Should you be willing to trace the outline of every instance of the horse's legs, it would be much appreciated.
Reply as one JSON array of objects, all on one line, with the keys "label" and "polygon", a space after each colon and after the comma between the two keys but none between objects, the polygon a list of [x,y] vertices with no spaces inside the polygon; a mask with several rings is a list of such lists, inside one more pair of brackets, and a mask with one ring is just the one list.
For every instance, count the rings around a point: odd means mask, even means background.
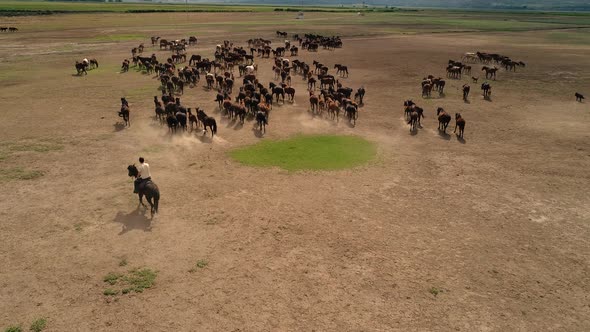
[{"label": "horse's legs", "polygon": [[139,204],[145,207],[145,204],[143,202],[143,193],[139,192],[138,197],[139,195]]}]

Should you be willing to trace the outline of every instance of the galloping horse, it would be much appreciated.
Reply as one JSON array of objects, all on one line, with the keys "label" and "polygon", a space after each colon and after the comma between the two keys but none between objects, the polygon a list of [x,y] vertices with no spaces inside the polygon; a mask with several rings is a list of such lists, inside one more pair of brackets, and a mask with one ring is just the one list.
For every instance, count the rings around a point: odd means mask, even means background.
[{"label": "galloping horse", "polygon": [[264,112],[261,110],[259,110],[256,114],[255,118],[256,118],[257,125],[260,132],[265,133],[265,128],[267,124],[268,126],[268,115]]},{"label": "galloping horse", "polygon": [[79,75],[83,74],[81,73],[88,74],[86,70],[88,66],[87,64],[76,61],[75,66],[78,75]]},{"label": "galloping horse", "polygon": [[[138,187],[139,202],[141,206],[147,207],[143,202],[143,196],[145,195],[147,200],[150,205],[151,209],[150,208],[152,219],[154,214],[158,212],[158,204],[160,197],[160,193],[158,188],[156,184],[150,180],[148,181],[142,181]],[[138,178],[139,173],[135,165],[130,165],[127,167],[128,171],[128,176],[135,178]]]},{"label": "galloping horse", "polygon": [[309,98],[311,110],[313,112],[317,110],[318,110],[319,102],[319,98],[314,94],[312,90],[309,90],[309,94],[310,96]]},{"label": "galloping horse", "polygon": [[462,88],[463,92],[463,100],[465,100],[466,101],[470,92],[470,86],[468,84],[464,84]]},{"label": "galloping horse", "polygon": [[443,131],[446,135],[446,131],[447,127],[451,120],[451,116],[445,112],[443,108],[439,107],[437,110],[437,114],[439,123],[438,130]]},{"label": "galloping horse", "polygon": [[205,135],[207,131],[207,127],[209,127],[211,131],[212,135],[212,138],[217,132],[217,126],[215,118],[207,116],[207,115],[203,110],[199,109],[197,109],[197,117],[199,120],[203,125],[204,130],[203,131],[203,135]]},{"label": "galloping horse", "polygon": [[345,111],[348,119],[353,125],[354,126],[356,125],[356,121],[358,118],[358,110],[357,106],[352,103],[351,103],[346,106]]},{"label": "galloping horse", "polygon": [[130,126],[130,111],[128,106],[124,105],[123,105],[120,110],[118,114],[119,117],[122,117],[125,124],[125,126]]},{"label": "galloping horse", "polygon": [[354,96],[354,100],[356,101],[357,100],[359,101],[359,105],[363,106],[361,105],[363,104],[363,100],[365,93],[365,89],[366,88],[362,87],[358,89]]},{"label": "galloping horse", "polygon": [[460,113],[456,113],[455,116],[456,122],[454,132],[455,133],[458,126],[459,128],[459,133],[458,137],[463,138],[463,136],[465,125],[465,121],[462,117]]},{"label": "galloping horse", "polygon": [[484,82],[481,86],[482,91],[483,89],[484,94],[484,98],[489,98],[491,95],[491,86],[488,82]]}]

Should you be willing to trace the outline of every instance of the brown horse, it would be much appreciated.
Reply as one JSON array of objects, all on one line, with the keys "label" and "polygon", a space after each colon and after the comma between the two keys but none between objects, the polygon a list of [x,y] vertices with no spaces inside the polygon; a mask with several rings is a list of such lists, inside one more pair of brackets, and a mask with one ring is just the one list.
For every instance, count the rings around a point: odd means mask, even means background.
[{"label": "brown horse", "polygon": [[338,102],[339,101],[335,101],[329,98],[327,101],[327,105],[328,111],[331,116],[332,119],[336,118],[336,119],[338,123],[339,119],[340,106]]},{"label": "brown horse", "polygon": [[410,132],[412,132],[416,130],[419,117],[418,113],[414,110],[410,112],[409,119],[407,123],[410,124]]},{"label": "brown horse", "polygon": [[463,92],[463,100],[465,100],[466,101],[470,92],[470,86],[468,84],[464,84],[462,88]]},{"label": "brown horse", "polygon": [[462,117],[460,113],[456,113],[455,116],[456,122],[454,132],[455,134],[457,127],[459,128],[459,132],[458,137],[463,138],[463,136],[465,125],[465,121]]},{"label": "brown horse", "polygon": [[496,77],[496,73],[498,70],[499,69],[495,67],[491,67],[483,66],[481,70],[486,72],[486,78],[493,78],[495,81]]},{"label": "brown horse", "polygon": [[314,94],[312,90],[310,90],[309,93],[310,97],[309,98],[311,110],[313,112],[318,110],[319,104],[319,98],[315,95]]},{"label": "brown horse", "polygon": [[583,95],[577,92],[575,93],[576,101],[582,102],[583,100],[584,99],[585,99]]},{"label": "brown horse", "polygon": [[451,120],[451,116],[445,112],[443,108],[439,107],[437,110],[437,114],[439,123],[438,130],[443,131],[446,135],[446,131],[447,127]]}]

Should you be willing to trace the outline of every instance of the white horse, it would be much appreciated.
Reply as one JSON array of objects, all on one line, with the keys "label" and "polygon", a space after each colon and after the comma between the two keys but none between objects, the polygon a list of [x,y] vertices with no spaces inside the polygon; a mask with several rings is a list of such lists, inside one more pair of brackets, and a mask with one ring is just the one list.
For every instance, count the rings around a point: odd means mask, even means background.
[{"label": "white horse", "polygon": [[466,52],[462,57],[462,61],[476,61],[478,58],[476,54],[477,53],[470,52]]}]

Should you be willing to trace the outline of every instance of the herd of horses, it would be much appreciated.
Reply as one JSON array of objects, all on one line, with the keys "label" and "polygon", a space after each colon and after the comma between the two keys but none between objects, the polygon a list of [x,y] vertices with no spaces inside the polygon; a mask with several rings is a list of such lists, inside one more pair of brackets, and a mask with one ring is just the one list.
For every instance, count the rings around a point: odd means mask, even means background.
[{"label": "herd of horses", "polygon": [[17,32],[18,30],[18,28],[14,27],[0,27],[0,32]]},{"label": "herd of horses", "polygon": [[88,60],[89,59],[84,59],[81,61],[77,61],[75,62],[75,66],[77,73],[77,75],[85,74],[87,75],[88,74],[87,70],[91,69],[98,68],[98,62],[96,59],[92,59]]},{"label": "herd of horses", "polygon": [[[286,57],[287,50],[293,56],[297,56],[298,48],[286,40],[277,47],[271,47],[272,41],[264,38],[256,38],[247,40],[248,47],[236,46],[228,39],[215,46],[214,61],[198,54],[186,56],[186,47],[197,43],[196,37],[169,42],[158,37],[152,37],[152,46],[157,46],[158,40],[162,49],[164,44],[173,53],[164,61],[160,62],[155,54],[148,57],[141,56],[145,48],[142,44],[131,50],[132,58],[123,60],[121,72],[128,71],[131,63],[139,69],[151,74],[155,73],[160,82],[161,101],[154,97],[156,118],[163,124],[167,124],[171,133],[181,130],[192,130],[202,125],[204,133],[210,128],[212,136],[217,132],[217,125],[214,118],[207,116],[203,110],[197,107],[194,115],[191,109],[181,105],[178,96],[183,94],[186,86],[194,88],[204,75],[207,90],[217,91],[216,101],[221,113],[232,121],[236,120],[243,124],[246,118],[255,119],[258,130],[264,134],[274,104],[294,103],[296,90],[292,85],[293,78],[299,76],[307,83],[310,99],[311,112],[321,115],[325,109],[330,118],[339,121],[340,111],[344,112],[349,122],[354,126],[358,117],[358,106],[362,105],[365,92],[363,87],[357,89],[353,99],[353,89],[342,85],[339,79],[329,73],[329,67],[315,60],[311,65],[297,59],[293,60]],[[293,41],[301,45],[317,44],[325,48],[342,47],[342,42],[338,36],[329,37],[313,34],[306,34],[302,37],[293,34]],[[267,86],[261,82],[258,76],[258,63],[254,63],[254,58],[270,58],[270,54],[274,56],[272,68],[276,82],[269,82]],[[336,63],[333,68],[340,77],[347,77],[349,73],[348,66]],[[234,92],[234,84],[241,77],[241,86]],[[277,37],[285,37],[289,34],[278,31]],[[319,87],[319,95],[314,93]]]},{"label": "herd of horses", "polygon": [[[412,100],[406,100],[404,103],[404,118],[410,126],[410,132],[416,132],[418,128],[422,128],[421,119],[424,118],[424,109],[415,104]],[[438,120],[438,128],[439,132],[446,134],[447,127],[451,121],[451,115],[446,112],[442,107],[437,107],[436,113]],[[455,113],[455,123],[454,134],[459,129],[457,136],[462,139],[463,137],[466,122],[460,113]]]}]

